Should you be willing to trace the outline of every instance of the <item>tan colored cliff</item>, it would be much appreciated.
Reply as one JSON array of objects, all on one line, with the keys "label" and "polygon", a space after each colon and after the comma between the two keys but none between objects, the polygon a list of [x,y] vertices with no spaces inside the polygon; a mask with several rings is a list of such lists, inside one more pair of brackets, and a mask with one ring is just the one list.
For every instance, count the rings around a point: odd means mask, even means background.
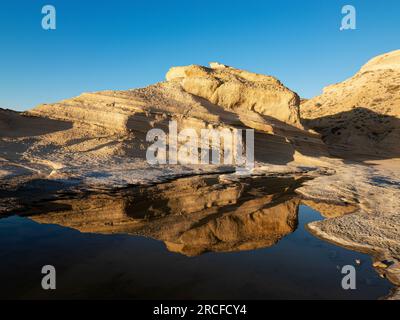
[{"label": "tan colored cliff", "polygon": [[304,120],[305,125],[321,133],[323,139],[330,147],[335,155],[360,155],[385,158],[400,157],[400,49],[374,58],[361,68],[361,70],[352,77],[344,82],[325,87],[323,94],[305,102],[301,106],[301,116]]},{"label": "tan colored cliff", "polygon": [[223,107],[226,110],[245,113],[249,111],[253,111],[264,116],[269,116],[285,123],[301,127],[299,113],[299,106],[300,100],[297,94],[282,85],[280,81],[273,77],[249,72],[237,69],[217,63],[212,63],[210,68],[195,65],[171,68],[166,77],[168,81],[175,81],[179,82],[183,89],[187,92],[205,99],[216,105]]}]

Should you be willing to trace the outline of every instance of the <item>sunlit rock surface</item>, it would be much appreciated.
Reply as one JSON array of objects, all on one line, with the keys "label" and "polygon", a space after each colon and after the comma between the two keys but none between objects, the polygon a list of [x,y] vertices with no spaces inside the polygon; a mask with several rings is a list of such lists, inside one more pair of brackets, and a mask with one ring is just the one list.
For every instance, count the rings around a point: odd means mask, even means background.
[{"label": "sunlit rock surface", "polygon": [[[121,186],[142,183],[146,175],[151,180],[174,175],[179,176],[183,171],[197,173],[196,168],[181,165],[167,168],[149,166],[146,160],[146,151],[153,141],[146,141],[146,134],[153,128],[161,129],[168,135],[170,121],[176,121],[179,132],[187,128],[193,129],[198,133],[203,129],[255,129],[255,162],[284,165],[291,163],[304,164],[320,163],[328,154],[318,134],[304,130],[300,123],[298,96],[274,78],[215,64],[210,68],[195,66],[172,68],[167,75],[168,80],[144,88],[122,91],[105,91],[83,94],[77,97],[50,104],[43,104],[23,113],[0,109],[0,160],[2,167],[0,182],[5,182],[10,175],[14,178],[29,175],[33,178],[50,179],[80,180],[83,185]],[[200,169],[209,172],[223,171],[218,165],[204,166]],[[217,81],[221,85],[214,91],[202,82]],[[144,169],[147,175],[137,173]],[[185,142],[179,141],[178,148]]]},{"label": "sunlit rock surface", "polygon": [[364,65],[359,72],[349,79],[343,82],[326,87],[322,95],[304,102],[301,106],[301,115],[305,125],[319,132],[334,154],[354,158],[362,156],[367,159],[388,158],[400,157],[400,98],[400,49],[374,58]]},{"label": "sunlit rock surface", "polygon": [[[235,163],[229,164],[192,165],[180,162],[179,165],[150,165],[146,159],[146,152],[153,141],[147,141],[146,134],[153,128],[161,129],[168,135],[170,121],[176,121],[179,132],[186,128],[194,129],[197,134],[203,129],[229,130],[238,129],[255,129],[254,144],[256,166],[268,164],[285,166],[320,165],[328,155],[327,151],[319,135],[306,130],[299,123],[298,96],[274,78],[215,64],[210,68],[197,66],[172,68],[167,77],[168,81],[151,85],[145,88],[122,91],[105,91],[83,94],[77,97],[50,104],[43,104],[23,113],[0,109],[0,191],[15,190],[34,180],[64,182],[66,187],[72,184],[85,188],[111,189],[130,185],[154,183],[190,174],[235,171]],[[222,83],[214,95],[196,86],[197,80],[203,81],[201,75]],[[9,209],[10,198],[0,197],[0,207],[2,211]],[[178,149],[186,142],[179,140]],[[44,191],[49,191],[43,182]]]},{"label": "sunlit rock surface", "polygon": [[184,90],[192,94],[206,99],[216,105],[223,107],[224,109],[239,112],[253,111],[265,116],[269,116],[286,123],[298,126],[300,126],[299,106],[300,100],[297,94],[282,85],[280,81],[271,76],[267,76],[237,69],[217,63],[212,63],[210,68],[194,65],[182,67],[175,67],[170,69],[166,77],[168,81],[175,81],[179,82]]}]

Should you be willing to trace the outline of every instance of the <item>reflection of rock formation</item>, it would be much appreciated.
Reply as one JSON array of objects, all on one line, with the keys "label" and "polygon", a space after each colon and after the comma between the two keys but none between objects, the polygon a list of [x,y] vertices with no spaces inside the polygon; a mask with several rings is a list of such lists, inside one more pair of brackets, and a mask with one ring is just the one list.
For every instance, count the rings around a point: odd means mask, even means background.
[{"label": "reflection of rock formation", "polygon": [[311,200],[302,200],[302,203],[313,209],[317,211],[323,216],[326,218],[333,218],[338,217],[355,212],[357,209],[357,207],[353,205],[347,204],[340,205],[335,203],[322,202],[318,202]]},{"label": "reflection of rock formation", "polygon": [[286,235],[294,231],[297,225],[297,217],[299,201],[296,199],[288,200],[282,203],[269,207],[271,199],[267,196],[258,199],[250,200],[232,211],[205,222],[194,226],[171,241],[167,241],[166,244],[169,250],[182,253],[186,255],[197,255],[207,251],[234,251],[249,250],[272,246],[279,240]]},{"label": "reflection of rock formation", "polygon": [[49,203],[44,207],[34,209],[42,214],[31,215],[31,219],[41,223],[58,224],[85,232],[109,234],[120,233],[148,236],[165,242],[169,250],[189,255],[197,255],[207,251],[230,251],[247,250],[270,246],[286,235],[294,231],[296,227],[299,199],[294,198],[293,190],[301,183],[293,178],[259,178],[250,180],[244,179],[240,181],[219,183],[218,178],[211,176],[186,178],[144,189],[137,189],[113,195],[95,195],[80,199],[60,200]]}]

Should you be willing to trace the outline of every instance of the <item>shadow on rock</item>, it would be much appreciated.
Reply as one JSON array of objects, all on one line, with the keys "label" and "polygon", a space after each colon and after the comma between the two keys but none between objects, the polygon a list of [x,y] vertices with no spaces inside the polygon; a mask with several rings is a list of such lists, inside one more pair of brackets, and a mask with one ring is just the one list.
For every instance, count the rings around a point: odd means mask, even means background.
[{"label": "shadow on rock", "polygon": [[315,130],[321,134],[323,140],[327,145],[331,154],[342,158],[354,160],[371,160],[395,158],[400,157],[400,119],[392,116],[376,113],[366,108],[357,107],[352,110],[310,120],[303,120],[304,125]]}]

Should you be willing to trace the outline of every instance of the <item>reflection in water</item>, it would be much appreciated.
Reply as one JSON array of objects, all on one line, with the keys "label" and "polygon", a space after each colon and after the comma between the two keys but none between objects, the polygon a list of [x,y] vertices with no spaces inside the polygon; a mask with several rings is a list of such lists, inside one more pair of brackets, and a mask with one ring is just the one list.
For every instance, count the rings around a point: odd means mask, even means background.
[{"label": "reflection in water", "polygon": [[300,201],[293,192],[301,181],[294,178],[260,178],[221,182],[213,176],[186,178],[148,188],[142,188],[116,195],[94,195],[83,199],[61,200],[46,205],[49,212],[31,216],[31,219],[39,223],[56,224],[76,229],[83,232],[108,234],[115,233],[124,233],[134,235],[141,235],[163,241],[169,250],[189,256],[194,256],[208,251],[225,252],[248,250],[272,246],[286,235],[294,231],[297,225],[298,208]]},{"label": "reflection in water", "polygon": [[[234,181],[213,176],[187,178],[145,188],[128,189],[109,194],[95,194],[74,199],[68,198],[39,203],[24,214],[27,218],[15,217],[0,220],[0,298],[50,298],[116,298],[161,299],[308,299],[314,298],[375,299],[388,294],[391,284],[379,277],[372,267],[368,255],[357,253],[320,240],[309,234],[304,228],[307,223],[322,218],[317,212],[301,204],[294,191],[303,181],[299,178],[257,178]],[[344,291],[340,285],[343,276],[339,266],[354,264],[356,259],[362,262],[357,268],[357,291]],[[57,269],[57,291],[51,293],[42,290],[40,284],[42,265],[53,264]],[[317,208],[325,217],[349,213],[353,208],[307,202],[308,206]]]}]

